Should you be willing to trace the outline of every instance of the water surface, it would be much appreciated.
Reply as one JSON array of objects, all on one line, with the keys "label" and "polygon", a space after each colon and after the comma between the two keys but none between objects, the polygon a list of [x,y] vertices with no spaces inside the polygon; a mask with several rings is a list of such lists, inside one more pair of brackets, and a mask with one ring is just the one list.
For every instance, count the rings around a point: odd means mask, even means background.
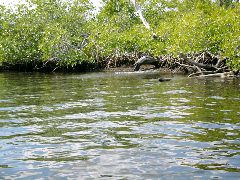
[{"label": "water surface", "polygon": [[71,74],[5,73],[0,73],[0,178],[7,179],[34,179],[51,177],[65,179],[89,179],[93,178],[108,179],[188,179],[224,178],[240,179],[240,80],[232,78],[227,79],[213,78],[201,79],[176,76],[169,82],[159,82],[158,77],[168,77],[162,74],[152,72],[138,73],[105,72],[105,73]]}]

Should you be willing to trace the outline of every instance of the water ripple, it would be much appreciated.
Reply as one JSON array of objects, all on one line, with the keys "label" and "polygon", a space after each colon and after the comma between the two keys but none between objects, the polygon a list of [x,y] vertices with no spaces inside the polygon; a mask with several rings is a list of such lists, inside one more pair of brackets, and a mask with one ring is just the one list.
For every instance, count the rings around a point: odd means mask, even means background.
[{"label": "water ripple", "polygon": [[8,86],[1,86],[0,115],[0,177],[7,179],[47,179],[51,177],[58,179],[154,179],[199,179],[219,178],[228,179],[239,179],[240,156],[239,89],[238,83],[228,80],[212,81],[190,78],[175,77],[169,83],[159,83],[158,78],[164,76],[155,72],[147,73],[101,73],[79,74],[55,74],[43,75],[39,74],[28,76],[24,74],[0,74],[0,81],[8,82]]}]

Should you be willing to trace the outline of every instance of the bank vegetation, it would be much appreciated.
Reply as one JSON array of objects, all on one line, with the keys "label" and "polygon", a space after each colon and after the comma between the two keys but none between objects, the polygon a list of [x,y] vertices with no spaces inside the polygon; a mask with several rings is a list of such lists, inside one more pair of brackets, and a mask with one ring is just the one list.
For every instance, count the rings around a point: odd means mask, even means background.
[{"label": "bank vegetation", "polygon": [[[238,1],[224,0],[217,1],[205,0],[170,0],[155,0],[151,1],[141,0],[137,1],[141,6],[145,17],[151,26],[151,30],[145,28],[138,16],[133,5],[127,0],[104,0],[98,12],[89,0],[73,0],[69,1],[49,0],[28,0],[27,4],[10,7],[0,6],[0,66],[2,70],[39,71],[83,71],[98,70],[125,66],[132,68],[139,58],[144,55],[150,56],[160,61],[160,66],[171,69],[179,69],[187,72],[193,76],[193,73],[209,73],[206,71],[232,71],[237,72],[240,68],[240,4]],[[198,69],[197,63],[207,64],[213,68],[210,69],[201,67]]]}]

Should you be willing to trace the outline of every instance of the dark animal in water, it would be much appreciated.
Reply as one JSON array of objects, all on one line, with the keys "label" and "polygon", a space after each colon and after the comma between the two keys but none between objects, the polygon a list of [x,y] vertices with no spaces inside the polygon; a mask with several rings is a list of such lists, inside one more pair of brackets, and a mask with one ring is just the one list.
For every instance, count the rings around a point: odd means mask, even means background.
[{"label": "dark animal in water", "polygon": [[172,79],[170,78],[159,78],[159,82],[163,82],[170,81]]}]

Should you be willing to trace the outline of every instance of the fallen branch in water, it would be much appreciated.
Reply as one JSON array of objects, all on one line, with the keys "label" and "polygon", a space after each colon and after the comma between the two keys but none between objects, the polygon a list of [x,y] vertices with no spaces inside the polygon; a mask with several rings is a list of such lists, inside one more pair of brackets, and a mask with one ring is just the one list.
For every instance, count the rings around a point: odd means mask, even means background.
[{"label": "fallen branch in water", "polygon": [[[224,69],[220,68],[222,69],[219,69],[215,71],[201,71],[194,73],[191,74],[187,77],[192,77],[196,76],[205,75],[215,74],[219,73],[219,74],[224,72]],[[226,71],[229,72],[231,71]]]},{"label": "fallen branch in water", "polygon": [[219,77],[223,78],[228,77],[234,77],[235,76],[233,72],[232,71],[230,72],[219,73],[211,74],[201,75],[197,77]]}]

